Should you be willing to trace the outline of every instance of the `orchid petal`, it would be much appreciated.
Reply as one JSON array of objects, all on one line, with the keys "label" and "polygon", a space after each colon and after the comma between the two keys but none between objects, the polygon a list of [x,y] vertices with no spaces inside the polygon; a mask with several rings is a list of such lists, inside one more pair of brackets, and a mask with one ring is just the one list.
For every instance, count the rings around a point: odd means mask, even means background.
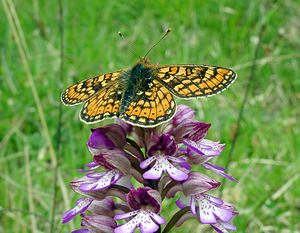
[{"label": "orchid petal", "polygon": [[78,229],[71,232],[72,233],[90,233],[90,231],[88,229],[84,228],[80,229]]},{"label": "orchid petal", "polygon": [[93,201],[93,199],[91,198],[82,198],[78,200],[75,207],[65,212],[62,216],[63,221],[62,222],[63,224],[67,222],[68,222],[74,218],[77,214],[82,213],[90,206]]},{"label": "orchid petal", "polygon": [[165,219],[159,215],[153,212],[149,212],[149,215],[154,219],[156,223],[160,224],[164,224],[165,223]]},{"label": "orchid petal", "polygon": [[[150,214],[149,212],[140,210],[136,216],[128,222],[125,224],[117,227],[114,231],[116,233],[130,233],[134,232],[134,229],[139,226],[141,230],[142,233],[152,233],[158,230],[158,225],[151,219]],[[160,222],[163,222],[161,221],[163,220],[159,219]]]},{"label": "orchid petal", "polygon": [[134,217],[132,216],[138,215],[136,214],[140,211],[136,210],[128,213],[119,214],[115,215],[114,219],[117,220],[121,220],[127,218]]},{"label": "orchid petal", "polygon": [[95,191],[99,190],[104,189],[115,183],[121,176],[120,172],[116,170],[112,170],[110,171],[109,171],[104,175],[98,179],[91,183],[84,183],[80,185],[80,190],[84,192],[91,191]]},{"label": "orchid petal", "polygon": [[212,210],[213,208],[214,210],[215,206],[211,204],[208,200],[204,199],[202,201],[198,201],[199,205],[199,213],[200,221],[205,224],[213,224],[217,222],[217,220]]},{"label": "orchid petal", "polygon": [[143,176],[145,179],[158,180],[162,175],[163,170],[163,166],[161,161],[156,161],[156,162],[152,168],[143,174]]},{"label": "orchid petal", "polygon": [[155,159],[155,156],[153,156],[149,157],[149,158],[145,160],[140,163],[140,168],[144,169],[148,167],[154,160],[155,162],[156,157]]},{"label": "orchid petal", "polygon": [[195,216],[196,212],[196,202],[194,197],[192,196],[190,200],[190,209],[193,215],[194,214]]},{"label": "orchid petal", "polygon": [[170,175],[172,179],[179,181],[182,181],[187,179],[188,177],[188,175],[182,171],[178,169],[169,162],[166,159],[164,162],[164,167],[167,171],[169,175]]}]

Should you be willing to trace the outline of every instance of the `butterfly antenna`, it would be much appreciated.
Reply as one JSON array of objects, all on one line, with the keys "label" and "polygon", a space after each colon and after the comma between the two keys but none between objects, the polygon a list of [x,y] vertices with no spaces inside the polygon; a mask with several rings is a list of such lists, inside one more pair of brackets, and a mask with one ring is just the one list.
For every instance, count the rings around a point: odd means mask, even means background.
[{"label": "butterfly antenna", "polygon": [[147,56],[152,50],[154,48],[167,36],[170,31],[171,33],[171,28],[168,28],[162,37],[148,50],[144,57],[144,60]]},{"label": "butterfly antenna", "polygon": [[[140,58],[140,56],[136,54],[136,52],[131,48],[133,48],[133,44],[129,42],[128,41],[128,45],[132,54]],[[118,32],[118,34],[122,39],[126,39],[125,38],[121,32]]]}]

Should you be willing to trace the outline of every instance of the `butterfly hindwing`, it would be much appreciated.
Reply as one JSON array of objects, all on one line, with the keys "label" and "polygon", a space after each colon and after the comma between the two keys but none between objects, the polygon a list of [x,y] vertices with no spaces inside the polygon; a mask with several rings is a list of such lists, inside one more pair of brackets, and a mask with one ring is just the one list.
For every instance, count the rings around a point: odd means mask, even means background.
[{"label": "butterfly hindwing", "polygon": [[157,67],[154,73],[154,77],[170,90],[174,94],[179,97],[184,98],[188,98],[203,97],[213,95],[218,93],[224,90],[235,80],[237,76],[235,72],[229,69],[214,66],[186,65],[170,65],[166,66]]},{"label": "butterfly hindwing", "polygon": [[123,71],[116,71],[116,72],[104,74],[96,77],[84,80],[74,84],[69,87],[63,92],[61,96],[62,102],[66,105],[75,105],[83,102],[87,100],[103,88],[110,84],[119,78],[122,72]]},{"label": "butterfly hindwing", "polygon": [[172,118],[176,111],[176,104],[170,91],[160,83],[156,80],[153,80],[151,84],[150,83],[151,88],[144,92],[139,92],[133,100],[124,114],[119,117],[132,124],[137,125],[144,127],[153,127]]},{"label": "butterfly hindwing", "polygon": [[117,82],[112,85],[107,86],[97,93],[86,102],[85,103],[80,113],[80,119],[86,123],[91,124],[89,123],[93,123],[109,118],[117,117],[119,114],[120,102],[122,97],[122,93],[123,91],[118,82]]}]

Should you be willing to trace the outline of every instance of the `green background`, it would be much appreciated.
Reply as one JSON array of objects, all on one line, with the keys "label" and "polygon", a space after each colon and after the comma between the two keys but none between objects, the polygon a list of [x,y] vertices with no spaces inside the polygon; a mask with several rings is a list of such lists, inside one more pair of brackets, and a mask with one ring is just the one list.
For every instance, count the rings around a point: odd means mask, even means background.
[{"label": "green background", "polygon": [[[50,232],[51,226],[53,232],[68,232],[79,227],[79,219],[64,225],[60,224],[60,214],[73,206],[78,196],[69,189],[68,182],[81,175],[76,171],[92,159],[85,145],[91,128],[78,120],[79,107],[62,107],[62,117],[59,121],[60,94],[63,89],[74,82],[98,74],[131,66],[139,59],[130,50],[141,56],[157,41],[168,27],[172,28],[172,33],[152,51],[149,57],[152,63],[169,64],[191,63],[216,65],[233,68],[238,74],[238,79],[227,91],[211,98],[190,101],[176,100],[192,107],[197,111],[197,120],[212,123],[208,139],[219,140],[227,145],[221,156],[213,161],[223,167],[229,162],[228,173],[238,179],[240,183],[225,181],[222,196],[227,201],[234,204],[241,214],[233,220],[239,232],[300,232],[300,226],[299,136],[300,66],[300,25],[300,2],[291,0],[281,1],[162,1],[73,1],[62,0],[63,23],[59,13],[59,1],[40,1],[2,0],[0,7],[0,178],[0,232]],[[192,220],[171,232],[207,232],[211,231]],[[169,219],[178,210],[172,203],[165,203],[163,217]],[[63,26],[64,55],[61,61],[61,26]],[[56,202],[53,206],[54,184],[57,183]],[[230,152],[236,132],[238,136],[230,158]],[[119,30],[125,35],[124,41],[117,36]],[[239,112],[243,106],[243,112],[239,127]],[[54,167],[56,160],[59,164],[57,176]],[[249,92],[244,105],[243,100],[248,87]],[[208,173],[218,180],[223,179]]]}]

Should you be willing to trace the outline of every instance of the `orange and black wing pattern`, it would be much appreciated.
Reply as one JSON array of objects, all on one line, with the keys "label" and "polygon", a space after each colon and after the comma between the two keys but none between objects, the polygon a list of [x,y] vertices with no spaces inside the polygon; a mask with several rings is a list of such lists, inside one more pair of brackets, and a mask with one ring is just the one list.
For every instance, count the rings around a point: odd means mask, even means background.
[{"label": "orange and black wing pattern", "polygon": [[236,73],[230,69],[213,66],[199,65],[168,65],[164,66],[161,66],[155,69],[153,73],[154,78],[167,88],[175,95],[182,98],[194,98],[205,97],[213,95],[221,92],[230,86],[237,77]]},{"label": "orange and black wing pattern", "polygon": [[144,92],[140,92],[136,93],[136,97],[132,100],[127,110],[120,118],[134,125],[145,127],[153,127],[159,125],[159,124],[168,120],[175,114],[176,110],[176,104],[170,91],[159,82],[157,80],[153,80],[149,85],[149,89]]},{"label": "orange and black wing pattern", "polygon": [[123,90],[120,86],[120,83],[117,82],[112,85],[107,86],[86,101],[81,110],[80,114],[80,118],[84,123],[90,124],[98,122],[108,118],[118,117],[119,115],[120,102],[122,97]]},{"label": "orange and black wing pattern", "polygon": [[[213,66],[197,65],[173,65],[159,66],[143,63],[138,63],[132,70],[139,71],[130,75],[127,69],[94,77],[77,83],[72,85],[63,92],[61,98],[63,103],[67,105],[74,105],[85,102],[80,113],[80,119],[89,124],[98,122],[104,119],[118,117],[126,121],[131,124],[143,127],[153,127],[171,119],[174,115],[176,111],[176,104],[174,100],[173,95],[186,99],[193,98],[210,96],[218,93],[226,89],[237,77],[236,73],[230,69]],[[133,94],[127,97],[126,92],[129,88],[133,88]],[[124,98],[129,98],[130,102],[127,104]]]},{"label": "orange and black wing pattern", "polygon": [[116,71],[116,72],[104,74],[99,76],[81,81],[72,85],[66,89],[64,91],[61,96],[61,98],[62,102],[66,105],[75,105],[83,102],[87,100],[97,93],[99,91],[109,85],[120,77],[123,71]]}]

